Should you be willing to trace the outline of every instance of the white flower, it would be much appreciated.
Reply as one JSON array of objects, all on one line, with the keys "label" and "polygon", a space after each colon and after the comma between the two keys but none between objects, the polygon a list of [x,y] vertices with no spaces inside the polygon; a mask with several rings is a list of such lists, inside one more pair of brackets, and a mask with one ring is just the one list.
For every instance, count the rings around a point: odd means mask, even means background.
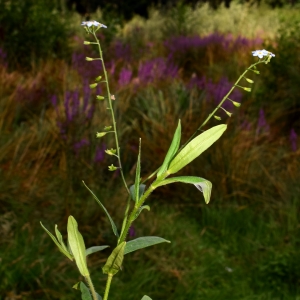
[{"label": "white flower", "polygon": [[267,50],[254,50],[256,51],[252,51],[252,55],[255,56],[259,56],[257,57],[262,58],[267,55],[265,51]]},{"label": "white flower", "polygon": [[85,21],[80,25],[89,27],[93,26],[98,27],[102,27],[107,28],[107,26],[96,21]]},{"label": "white flower", "polygon": [[273,53],[268,51],[264,49],[261,51],[264,52],[264,55],[267,56],[275,57],[275,53],[274,55]]},{"label": "white flower", "polygon": [[258,56],[259,58],[263,58],[264,56],[268,56],[275,57],[275,55],[271,52],[268,51],[264,49],[262,50],[258,50],[252,51],[252,55],[254,56]]}]

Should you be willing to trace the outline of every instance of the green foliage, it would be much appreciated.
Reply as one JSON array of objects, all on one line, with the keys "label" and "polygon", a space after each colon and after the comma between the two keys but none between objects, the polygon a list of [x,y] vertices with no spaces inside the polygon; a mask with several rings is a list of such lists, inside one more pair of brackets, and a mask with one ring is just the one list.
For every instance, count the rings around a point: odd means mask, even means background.
[{"label": "green foliage", "polygon": [[0,2],[0,13],[1,31],[2,37],[0,43],[0,47],[2,47],[7,54],[9,63],[11,67],[27,68],[31,67],[42,60],[49,58],[66,58],[69,53],[67,15],[62,18],[56,9],[54,2],[43,0],[17,0],[11,1],[5,0]]},{"label": "green foliage", "polygon": [[180,182],[190,184],[194,184],[199,190],[203,192],[203,194],[206,204],[208,204],[210,200],[211,194],[212,186],[211,182],[202,178],[193,176],[181,176],[179,177],[174,177],[167,179],[165,179],[157,184],[157,186],[161,186],[166,185],[171,183]]},{"label": "green foliage", "polygon": [[205,132],[201,134],[188,143],[175,157],[171,162],[167,171],[168,174],[175,174],[191,162],[212,145],[216,141],[219,139],[226,129],[228,127],[224,124],[218,125],[205,131]]},{"label": "green foliage", "polygon": [[181,135],[181,125],[180,120],[179,120],[177,128],[174,134],[174,136],[169,149],[166,155],[162,165],[157,173],[157,177],[159,177],[165,173],[168,169],[170,163],[176,154],[178,150],[180,145]]},{"label": "green foliage", "polygon": [[89,276],[89,272],[87,267],[86,256],[86,250],[84,241],[82,236],[78,229],[78,225],[74,217],[69,215],[67,228],[68,230],[68,242],[71,252],[73,255],[77,266],[82,276],[86,277]]},{"label": "green foliage", "polygon": [[84,186],[86,187],[88,191],[92,194],[93,197],[104,211],[108,218],[111,224],[112,228],[112,229],[114,233],[117,237],[119,236],[117,228],[113,220],[107,210],[98,198],[87,186],[83,180],[83,182]]},{"label": "green foliage", "polygon": [[124,251],[124,255],[137,250],[142,249],[147,247],[165,242],[170,243],[170,241],[164,239],[159,237],[152,236],[148,236],[146,237],[142,237],[132,240],[128,242],[127,243]]},{"label": "green foliage", "polygon": [[124,257],[124,253],[126,245],[126,242],[122,242],[116,247],[108,258],[106,263],[102,269],[104,274],[113,275],[114,275],[119,272],[120,268],[121,269]]},{"label": "green foliage", "polygon": [[62,235],[60,233],[57,228],[57,224],[55,227],[55,230],[57,238],[56,239],[54,235],[52,235],[43,225],[41,221],[40,223],[42,227],[48,234],[57,246],[62,253],[66,256],[67,256],[72,262],[74,258],[72,254],[70,253],[69,252],[64,243],[62,239]]},{"label": "green foliage", "polygon": [[101,251],[109,247],[110,246],[95,246],[91,247],[87,249],[86,250],[86,256],[90,255],[91,254],[95,253],[99,251]]}]

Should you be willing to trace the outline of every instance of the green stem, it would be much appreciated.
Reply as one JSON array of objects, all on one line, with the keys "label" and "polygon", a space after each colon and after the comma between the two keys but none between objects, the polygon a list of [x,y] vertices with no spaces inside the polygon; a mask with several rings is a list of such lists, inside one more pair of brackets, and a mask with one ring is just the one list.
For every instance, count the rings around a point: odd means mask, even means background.
[{"label": "green stem", "polygon": [[94,300],[98,300],[98,298],[96,294],[96,291],[95,290],[91,279],[90,276],[85,276],[85,278],[90,289],[93,299]]},{"label": "green stem", "polygon": [[108,99],[109,109],[111,113],[113,124],[115,139],[117,153],[119,166],[122,179],[127,192],[130,196],[130,192],[127,185],[124,175],[122,167],[120,152],[117,129],[114,113],[112,105],[111,95],[109,86],[107,73],[104,62],[100,43],[94,31],[93,34],[97,43],[100,56],[100,61],[101,59],[104,74],[105,78],[106,87],[108,95]]},{"label": "green stem", "polygon": [[103,300],[107,300],[108,298],[110,287],[113,276],[112,274],[108,274],[108,276],[106,286],[104,295]]},{"label": "green stem", "polygon": [[192,135],[183,146],[181,146],[177,153],[185,147],[199,132],[202,128],[202,127],[206,125],[209,120],[213,117],[216,112],[221,106],[229,96],[242,78],[244,77],[247,72],[251,70],[252,72],[252,68],[258,64],[262,63],[264,61],[259,61],[249,66],[251,67],[247,68],[232,87],[229,92],[225,95],[219,104],[213,111],[204,121]]},{"label": "green stem", "polygon": [[145,201],[149,196],[155,189],[154,183],[158,182],[158,180],[157,180],[153,183],[152,183],[146,191],[141,197],[138,202],[137,201],[126,223],[119,239],[119,240],[118,244],[123,243],[121,242],[125,241],[127,234],[132,223],[135,219],[136,218],[136,214]]},{"label": "green stem", "polygon": [[[121,233],[120,236],[121,236],[124,230],[128,217],[129,209],[130,209],[131,197],[129,196],[127,200],[127,203],[124,216],[124,219],[122,223]],[[118,243],[119,245],[120,238],[119,236]]]}]

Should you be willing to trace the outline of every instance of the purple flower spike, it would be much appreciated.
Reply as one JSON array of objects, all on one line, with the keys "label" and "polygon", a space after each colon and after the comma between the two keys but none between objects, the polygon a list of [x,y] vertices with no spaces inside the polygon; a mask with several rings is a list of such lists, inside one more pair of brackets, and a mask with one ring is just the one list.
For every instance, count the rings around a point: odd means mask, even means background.
[{"label": "purple flower spike", "polygon": [[122,68],[120,72],[119,77],[118,83],[120,87],[122,87],[128,85],[130,83],[132,76],[132,71],[128,69],[124,68]]},{"label": "purple flower spike", "polygon": [[291,145],[292,150],[293,152],[297,151],[297,134],[293,128],[292,128],[290,132],[290,137],[289,137]]},{"label": "purple flower spike", "polygon": [[105,157],[105,153],[106,145],[104,144],[102,144],[101,147],[97,146],[96,149],[96,151],[94,159],[94,163],[97,163],[103,161]]},{"label": "purple flower spike", "polygon": [[264,110],[262,109],[260,109],[258,122],[257,127],[257,134],[261,132],[266,132],[268,133],[270,129],[270,128],[265,118]]}]

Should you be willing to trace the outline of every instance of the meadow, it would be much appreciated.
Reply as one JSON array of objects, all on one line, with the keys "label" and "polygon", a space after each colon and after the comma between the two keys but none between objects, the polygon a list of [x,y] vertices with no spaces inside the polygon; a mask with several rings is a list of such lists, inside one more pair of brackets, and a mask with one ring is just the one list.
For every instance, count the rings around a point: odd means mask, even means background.
[{"label": "meadow", "polygon": [[[223,137],[182,173],[206,178],[213,183],[212,200],[207,206],[197,189],[179,183],[156,191],[149,200],[151,211],[143,213],[130,233],[130,238],[146,235],[160,236],[172,242],[135,252],[127,258],[122,272],[117,275],[112,284],[110,299],[140,299],[145,293],[153,299],[260,300],[300,300],[300,261],[299,257],[300,235],[299,211],[300,199],[300,150],[297,134],[300,130],[299,114],[300,76],[300,7],[271,9],[263,5],[259,7],[233,2],[230,9],[211,10],[207,4],[194,9],[180,5],[169,11],[152,9],[148,20],[137,16],[124,24],[113,14],[105,15],[99,10],[90,17],[109,26],[99,34],[113,95],[120,137],[124,172],[128,183],[133,183],[138,146],[138,137],[142,138],[142,177],[146,177],[161,164],[180,118],[183,126],[183,140],[187,139],[214,108],[245,69],[256,60],[251,51],[264,48],[277,54],[268,65],[259,65],[260,75],[249,75],[254,82],[251,94],[236,88],[230,98],[242,104],[238,109],[226,101],[226,108],[233,115],[219,114],[229,127]],[[35,32],[31,41],[24,38],[26,46],[15,58],[4,46],[0,50],[0,272],[0,300],[31,299],[79,299],[80,294],[71,287],[80,279],[75,266],[61,255],[40,225],[40,221],[53,231],[55,223],[64,234],[69,214],[76,217],[87,246],[114,243],[109,224],[101,210],[82,184],[82,179],[91,187],[120,225],[124,211],[124,189],[118,172],[112,173],[106,169],[114,160],[103,151],[114,146],[113,136],[96,139],[96,133],[111,122],[105,106],[95,98],[101,88],[90,89],[89,84],[102,72],[101,63],[85,61],[85,57],[94,57],[97,50],[82,44],[87,37],[81,25],[82,17],[74,12],[63,15],[55,14],[64,23],[57,53],[38,53],[32,50],[49,42]],[[104,287],[106,278],[101,270],[110,249],[92,255],[89,260],[95,287]],[[209,127],[219,124],[219,120],[211,120]],[[19,50],[12,45],[11,51],[16,55]],[[44,28],[41,21],[37,27]]]}]

